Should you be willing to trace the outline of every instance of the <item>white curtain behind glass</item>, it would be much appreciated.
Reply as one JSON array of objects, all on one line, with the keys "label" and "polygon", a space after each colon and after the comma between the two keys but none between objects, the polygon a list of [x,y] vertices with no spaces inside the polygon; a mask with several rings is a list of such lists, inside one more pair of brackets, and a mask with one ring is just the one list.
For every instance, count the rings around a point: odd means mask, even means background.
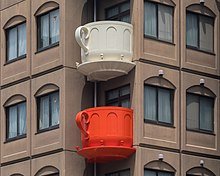
[{"label": "white curtain behind glass", "polygon": [[59,92],[58,92],[51,94],[51,109],[52,119],[52,123],[51,125],[53,126],[59,124],[59,116],[60,112],[59,103]]},{"label": "white curtain behind glass", "polygon": [[188,46],[198,47],[198,24],[197,17],[196,15],[191,13],[187,13],[186,20],[186,41]]},{"label": "white curtain behind glass", "polygon": [[8,121],[9,123],[8,138],[12,138],[17,136],[17,106],[11,106],[13,107],[9,107],[9,117]]},{"label": "white curtain behind glass", "polygon": [[158,37],[159,39],[167,41],[172,42],[173,25],[173,8],[171,7],[166,6],[162,5],[158,5]]},{"label": "white curtain behind glass", "polygon": [[17,28],[13,28],[9,30],[8,35],[8,43],[7,50],[8,50],[7,54],[8,58],[7,57],[8,61],[9,61],[17,57]]},{"label": "white curtain behind glass", "polygon": [[200,49],[211,52],[213,51],[213,45],[214,41],[213,36],[213,19],[209,17],[204,16],[200,16],[200,22],[199,26],[200,30]]},{"label": "white curtain behind glass", "polygon": [[43,96],[45,97],[41,97],[40,100],[40,117],[39,128],[41,129],[48,128],[49,126],[49,96]]},{"label": "white curtain behind glass", "polygon": [[144,5],[144,19],[145,17],[144,26],[144,34],[150,36],[157,37],[157,18],[156,5],[152,3],[148,2],[145,2]]},{"label": "white curtain behind glass", "polygon": [[51,40],[51,44],[55,43],[59,41],[59,25],[60,27],[59,22],[59,11],[58,9],[56,10],[51,12],[50,15],[50,28]]},{"label": "white curtain behind glass", "polygon": [[172,176],[174,174],[170,173],[164,172],[160,172],[159,171],[158,176]]},{"label": "white curtain behind glass", "polygon": [[40,21],[41,25],[40,23],[41,28],[40,31],[41,31],[40,36],[40,43],[41,41],[40,47],[45,47],[49,45],[49,16],[48,14],[40,17]]},{"label": "white curtain behind glass", "polygon": [[158,92],[158,119],[160,122],[171,123],[171,96],[170,91],[165,89],[160,89],[159,87]]},{"label": "white curtain behind glass", "polygon": [[204,97],[200,97],[200,127],[202,130],[206,130],[211,131],[213,130],[213,99]]},{"label": "white curtain behind glass", "polygon": [[19,114],[19,135],[26,134],[26,103],[24,103],[26,102],[22,103],[18,105],[19,112],[18,116]]},{"label": "white curtain behind glass", "polygon": [[18,45],[19,47],[18,56],[22,56],[22,55],[26,54],[26,23],[19,25],[18,28]]},{"label": "white curtain behind glass", "polygon": [[144,111],[144,118],[147,119],[155,121],[156,119],[156,106],[157,102],[156,97],[156,88],[148,86],[145,86],[144,89],[144,108],[145,106]]}]

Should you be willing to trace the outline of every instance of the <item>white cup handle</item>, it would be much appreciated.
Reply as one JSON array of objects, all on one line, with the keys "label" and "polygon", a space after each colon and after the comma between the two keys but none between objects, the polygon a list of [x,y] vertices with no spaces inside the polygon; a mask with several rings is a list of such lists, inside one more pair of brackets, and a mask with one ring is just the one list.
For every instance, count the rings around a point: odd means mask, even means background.
[{"label": "white cup handle", "polygon": [[89,30],[88,28],[84,26],[81,26],[77,28],[75,32],[75,38],[77,42],[84,51],[87,56],[88,52],[88,48],[85,44],[84,42],[83,44],[82,35],[84,32],[84,38],[85,40],[89,38]]}]

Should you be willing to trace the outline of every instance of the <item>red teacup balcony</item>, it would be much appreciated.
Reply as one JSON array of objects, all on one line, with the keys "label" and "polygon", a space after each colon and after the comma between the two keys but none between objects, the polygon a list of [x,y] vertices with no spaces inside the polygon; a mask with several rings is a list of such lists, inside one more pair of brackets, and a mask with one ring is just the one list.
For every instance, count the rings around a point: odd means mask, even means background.
[{"label": "red teacup balcony", "polygon": [[128,158],[131,154],[135,152],[135,148],[132,148],[133,140],[133,111],[127,108],[106,106],[107,107],[99,107],[87,109],[78,113],[76,117],[76,122],[81,131],[81,136],[82,144],[83,148],[78,150],[78,154],[86,158],[91,162],[105,162],[113,160],[118,160]]}]

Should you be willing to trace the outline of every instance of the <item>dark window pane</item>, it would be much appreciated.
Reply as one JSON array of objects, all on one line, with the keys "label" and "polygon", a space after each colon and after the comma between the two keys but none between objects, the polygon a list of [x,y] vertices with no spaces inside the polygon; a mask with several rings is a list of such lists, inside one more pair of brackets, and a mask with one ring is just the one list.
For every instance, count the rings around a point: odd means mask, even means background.
[{"label": "dark window pane", "polygon": [[171,123],[172,121],[171,104],[172,106],[171,99],[171,94],[170,90],[164,89],[159,88],[158,91],[158,120],[161,122],[167,123]]},{"label": "dark window pane", "polygon": [[40,48],[41,48],[45,47],[49,45],[49,14],[45,15],[44,15],[40,17],[40,28],[41,26],[40,31]]},{"label": "dark window pane", "polygon": [[190,129],[199,129],[199,100],[198,96],[192,95],[193,94],[188,94],[187,97],[187,128]]},{"label": "dark window pane", "polygon": [[213,45],[214,43],[213,40],[214,42],[213,35],[214,37],[213,33],[214,29],[213,26],[214,28],[214,23],[212,18],[204,16],[200,16],[200,21],[199,25],[200,33],[199,31],[200,37],[199,41],[200,43],[200,49],[206,51],[213,52]]},{"label": "dark window pane", "polygon": [[213,125],[214,103],[214,99],[209,97],[200,96],[200,95],[187,94],[187,129],[199,130],[208,131],[213,131]]},{"label": "dark window pane", "polygon": [[18,130],[19,135],[26,134],[26,103],[24,102],[25,103],[20,103],[18,106],[19,114],[18,112],[19,118],[19,132]]},{"label": "dark window pane", "polygon": [[200,100],[200,127],[202,130],[213,131],[213,100],[211,98],[201,97]]},{"label": "dark window pane", "polygon": [[130,106],[130,88],[129,86],[125,86],[123,87],[122,87],[112,90],[106,92],[106,105],[111,106],[117,106],[129,108]]},{"label": "dark window pane", "polygon": [[51,40],[51,44],[55,43],[59,41],[59,11],[58,9],[56,10],[51,12],[50,15],[50,28]]},{"label": "dark window pane", "polygon": [[17,106],[13,106],[9,108],[9,120],[8,118],[9,122],[9,125],[8,138],[12,138],[17,136]]},{"label": "dark window pane", "polygon": [[157,109],[157,95],[156,88],[154,87],[149,86],[145,86],[144,91],[144,105],[145,109],[144,107],[145,112],[144,114],[144,118],[149,120],[156,121],[157,119],[157,111],[156,113]]},{"label": "dark window pane", "polygon": [[45,129],[49,128],[53,126],[59,125],[60,108],[59,93],[60,92],[54,92],[40,97],[37,99],[38,103],[38,113],[39,123],[38,121],[39,126],[39,130]]},{"label": "dark window pane", "polygon": [[188,46],[198,47],[198,24],[197,17],[196,15],[191,13],[187,13],[186,22],[186,31],[187,33],[186,38],[187,36],[186,41]]},{"label": "dark window pane", "polygon": [[170,6],[158,5],[158,38],[161,40],[172,42],[173,28],[173,8],[169,7]]},{"label": "dark window pane", "polygon": [[13,138],[18,136],[26,134],[26,102],[24,102],[8,107],[7,108],[7,117],[6,115],[7,120],[6,121],[7,133],[6,135],[7,139]]},{"label": "dark window pane", "polygon": [[144,26],[144,34],[149,36],[156,37],[157,37],[157,13],[156,4],[149,2],[146,1],[144,4],[145,11],[144,12],[144,19],[145,17]]},{"label": "dark window pane", "polygon": [[8,32],[8,39],[7,39],[8,41],[7,52],[8,50],[7,55],[7,60],[9,61],[14,59],[17,58],[17,39],[18,41],[17,36],[17,29],[16,27],[11,29]]},{"label": "dark window pane", "polygon": [[40,100],[40,124],[39,128],[41,129],[48,128],[49,126],[49,96],[43,96],[45,97],[41,97]]},{"label": "dark window pane", "polygon": [[26,23],[19,25],[18,28],[18,45],[19,47],[18,46],[19,51],[18,52],[18,56],[21,56],[26,54]]},{"label": "dark window pane", "polygon": [[51,110],[52,118],[51,116],[52,120],[52,124],[51,125],[53,126],[59,124],[59,115],[60,111],[59,106],[59,94],[60,93],[56,92],[52,94],[51,95]]}]

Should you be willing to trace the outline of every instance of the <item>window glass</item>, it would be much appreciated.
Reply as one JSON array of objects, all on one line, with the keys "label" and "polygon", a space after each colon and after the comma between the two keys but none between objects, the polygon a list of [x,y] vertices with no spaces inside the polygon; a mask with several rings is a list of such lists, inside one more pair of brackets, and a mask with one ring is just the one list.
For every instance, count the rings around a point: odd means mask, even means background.
[{"label": "window glass", "polygon": [[110,20],[114,20],[126,22],[130,23],[130,1],[125,1],[125,2],[118,4],[112,7],[107,8],[106,11],[106,19]]},{"label": "window glass", "polygon": [[163,89],[159,88],[158,91],[158,119],[160,122],[169,123],[172,121],[171,116],[172,118],[171,107],[172,109],[171,95],[171,91],[167,89]]},{"label": "window glass", "polygon": [[40,130],[52,127],[53,126],[59,125],[59,116],[60,112],[59,105],[59,92],[53,92],[55,93],[50,93],[50,94],[39,97],[38,98],[38,106],[39,130]]},{"label": "window glass", "polygon": [[186,21],[186,42],[188,47],[193,47],[193,48],[209,52],[213,52],[214,44],[214,19],[211,17],[205,16],[190,12],[187,12]]},{"label": "window glass", "polygon": [[161,123],[172,124],[172,120],[173,102],[173,90],[155,86],[147,85],[145,85],[144,92],[144,117],[146,122],[149,121],[153,121],[157,123]]},{"label": "window glass", "polygon": [[213,124],[214,116],[213,118],[214,106],[214,98],[197,95],[189,93],[187,93],[187,129],[195,130],[200,131],[207,131],[212,132],[213,130]]},{"label": "window glass", "polygon": [[199,23],[199,27],[200,31],[199,30],[200,38],[200,49],[202,50],[209,51],[213,51],[213,28],[214,24],[213,23],[213,19],[209,17],[204,16],[200,16],[199,19],[200,19]]},{"label": "window glass", "polygon": [[130,176],[130,169],[126,169],[128,170],[119,171],[114,173],[106,174],[106,176]]},{"label": "window glass", "polygon": [[145,19],[144,27],[145,31],[145,35],[156,37],[157,37],[157,17],[156,4],[146,1],[144,5],[145,7],[144,15]]},{"label": "window glass", "polygon": [[14,137],[20,136],[24,134],[26,134],[26,103],[24,102],[11,106],[7,107],[7,114],[6,118],[7,118],[6,122],[7,132],[7,139],[16,138]]},{"label": "window glass", "polygon": [[130,106],[130,87],[128,86],[124,86],[122,87],[108,91],[106,93],[106,105],[109,106],[117,106],[129,108]]},{"label": "window glass", "polygon": [[187,13],[186,29],[187,33],[187,45],[195,47],[198,47],[198,26],[197,17],[196,15],[191,13]]},{"label": "window glass", "polygon": [[144,91],[144,100],[145,104],[144,102],[145,109],[144,107],[145,113],[145,119],[152,120],[152,121],[156,121],[157,111],[156,113],[157,109],[157,95],[156,88],[154,87],[149,86],[145,86]]},{"label": "window glass", "polygon": [[38,34],[38,49],[44,48],[56,43],[59,42],[59,25],[60,27],[59,20],[59,9],[57,9],[45,14],[38,17],[38,29],[39,27]]},{"label": "window glass", "polygon": [[145,1],[144,6],[145,10],[144,11],[144,19],[145,17],[144,24],[144,35],[147,36],[159,39],[165,41],[172,42],[173,40],[173,7],[155,3],[147,1]]},{"label": "window glass", "polygon": [[159,171],[155,170],[151,170],[145,169],[144,172],[144,176],[174,176],[174,173],[168,172]]},{"label": "window glass", "polygon": [[162,5],[158,5],[158,38],[161,40],[168,41],[172,42],[172,36],[173,30],[172,32],[173,28],[172,26],[173,20],[173,9],[171,7]]},{"label": "window glass", "polygon": [[26,53],[26,23],[23,23],[9,29],[7,29],[7,37],[6,35],[7,41],[7,62],[13,60],[17,58],[25,55]]}]

